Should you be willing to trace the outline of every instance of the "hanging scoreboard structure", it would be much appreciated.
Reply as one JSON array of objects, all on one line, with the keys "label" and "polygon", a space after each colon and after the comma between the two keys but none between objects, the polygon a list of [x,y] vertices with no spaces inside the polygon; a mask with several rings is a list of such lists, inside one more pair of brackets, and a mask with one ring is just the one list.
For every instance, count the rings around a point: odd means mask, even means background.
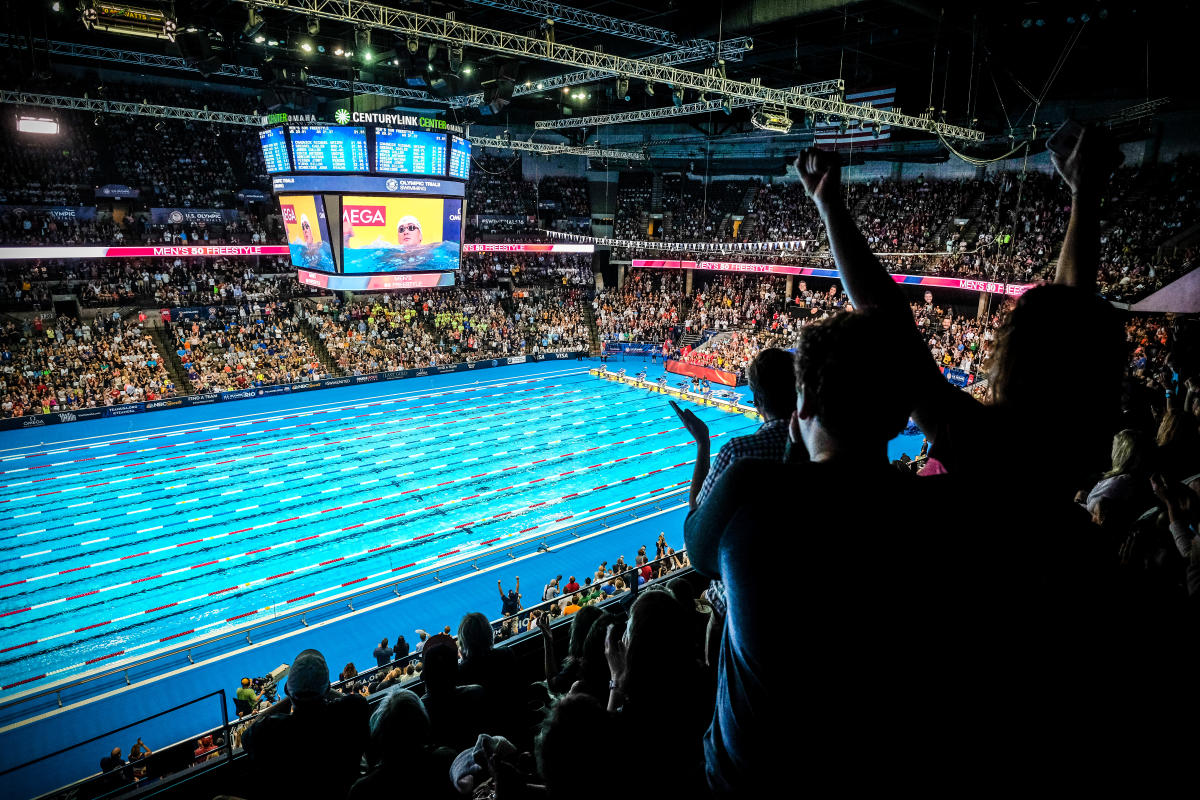
[{"label": "hanging scoreboard structure", "polygon": [[288,124],[263,129],[259,134],[264,157],[280,205],[292,262],[302,284],[337,290],[371,291],[452,286],[461,261],[465,190],[470,168],[470,143],[461,129],[442,121],[424,118],[356,114],[355,117],[384,117],[389,124],[370,122],[348,125],[332,125],[320,123]]}]

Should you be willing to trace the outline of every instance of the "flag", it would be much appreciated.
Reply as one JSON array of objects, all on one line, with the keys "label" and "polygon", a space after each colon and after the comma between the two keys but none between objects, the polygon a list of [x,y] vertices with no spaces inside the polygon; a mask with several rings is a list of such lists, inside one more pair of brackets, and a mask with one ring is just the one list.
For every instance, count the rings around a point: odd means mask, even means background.
[{"label": "flag", "polygon": [[[891,126],[875,124],[853,119],[836,119],[830,122],[818,121],[814,127],[815,144],[826,148],[865,147],[890,139]],[[895,105],[896,87],[867,90],[851,93],[845,96],[845,103],[856,105],[868,104],[878,110],[892,110]],[[840,127],[844,122],[847,129],[843,132]]]}]

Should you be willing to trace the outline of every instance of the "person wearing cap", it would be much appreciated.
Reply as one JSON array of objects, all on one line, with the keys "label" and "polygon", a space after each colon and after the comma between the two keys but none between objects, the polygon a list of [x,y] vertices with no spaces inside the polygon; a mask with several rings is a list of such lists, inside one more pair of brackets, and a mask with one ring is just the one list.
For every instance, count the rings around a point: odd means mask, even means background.
[{"label": "person wearing cap", "polygon": [[422,243],[422,231],[420,222],[415,216],[407,215],[400,219],[397,225],[397,242],[404,247],[419,245]]},{"label": "person wearing cap", "polygon": [[257,769],[260,796],[285,797],[345,797],[359,774],[359,766],[368,742],[370,709],[365,698],[359,694],[340,695],[330,691],[329,668],[321,652],[311,649],[300,652],[291,663],[284,690],[286,697],[269,708],[243,735],[243,746]]},{"label": "person wearing cap", "polygon": [[[236,699],[246,702],[248,708],[251,714],[254,711],[261,699],[261,695],[255,693],[253,689],[251,680],[247,677],[243,677],[235,694]],[[244,712],[238,710],[238,717],[242,716]]]}]

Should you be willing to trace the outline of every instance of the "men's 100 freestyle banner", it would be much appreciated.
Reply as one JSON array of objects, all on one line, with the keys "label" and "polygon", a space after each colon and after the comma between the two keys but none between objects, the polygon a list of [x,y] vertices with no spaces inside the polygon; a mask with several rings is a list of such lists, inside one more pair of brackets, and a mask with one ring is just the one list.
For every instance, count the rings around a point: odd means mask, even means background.
[{"label": "men's 100 freestyle banner", "polygon": [[365,196],[343,195],[341,210],[341,233],[343,245],[343,272],[347,274],[383,273],[456,270],[460,264],[462,199],[454,198]]}]

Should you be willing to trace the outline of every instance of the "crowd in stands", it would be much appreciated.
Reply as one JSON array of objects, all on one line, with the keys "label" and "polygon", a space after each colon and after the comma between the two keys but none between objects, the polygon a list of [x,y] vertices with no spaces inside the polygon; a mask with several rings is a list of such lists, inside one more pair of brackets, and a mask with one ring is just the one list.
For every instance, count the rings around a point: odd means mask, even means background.
[{"label": "crowd in stands", "polygon": [[472,215],[486,214],[527,216],[536,214],[536,195],[532,186],[523,180],[520,158],[502,158],[486,155],[474,157],[467,189],[467,212]]},{"label": "crowd in stands", "polygon": [[443,365],[461,362],[558,351],[590,349],[589,334],[583,314],[584,297],[578,289],[552,286],[518,290],[456,287],[417,294],[389,293],[373,300],[343,302],[333,297],[311,302],[304,318],[326,347],[335,364],[348,375]]},{"label": "crowd in stands", "polygon": [[662,342],[669,338],[673,340],[678,338],[683,323],[680,316],[684,284],[684,276],[667,271],[635,270],[629,273],[623,286],[617,290],[608,288],[597,293],[592,305],[601,341],[635,341]]},{"label": "crowd in stands", "polygon": [[218,307],[217,314],[206,319],[173,324],[173,332],[177,355],[195,392],[229,391],[283,383],[294,383],[331,377],[322,366],[316,353],[284,303],[270,302],[264,305],[256,305],[249,314],[244,306],[238,314]]},{"label": "crowd in stands", "polygon": [[555,284],[586,287],[594,286],[591,254],[556,253],[486,252],[464,254],[461,269],[461,283],[478,286],[498,286],[500,280],[510,281],[514,286]]},{"label": "crowd in stands", "polygon": [[60,412],[171,397],[177,391],[149,334],[138,320],[127,321],[115,312],[110,316],[97,316],[89,323],[64,315],[52,316],[40,315],[24,321],[22,327],[11,321],[4,324],[2,331],[3,349],[0,353],[0,415],[6,418],[34,414]]},{"label": "crowd in stands", "polygon": [[586,178],[575,176],[552,176],[542,178],[538,185],[538,203],[554,204],[553,210],[559,215],[569,217],[590,217],[591,211]]}]

